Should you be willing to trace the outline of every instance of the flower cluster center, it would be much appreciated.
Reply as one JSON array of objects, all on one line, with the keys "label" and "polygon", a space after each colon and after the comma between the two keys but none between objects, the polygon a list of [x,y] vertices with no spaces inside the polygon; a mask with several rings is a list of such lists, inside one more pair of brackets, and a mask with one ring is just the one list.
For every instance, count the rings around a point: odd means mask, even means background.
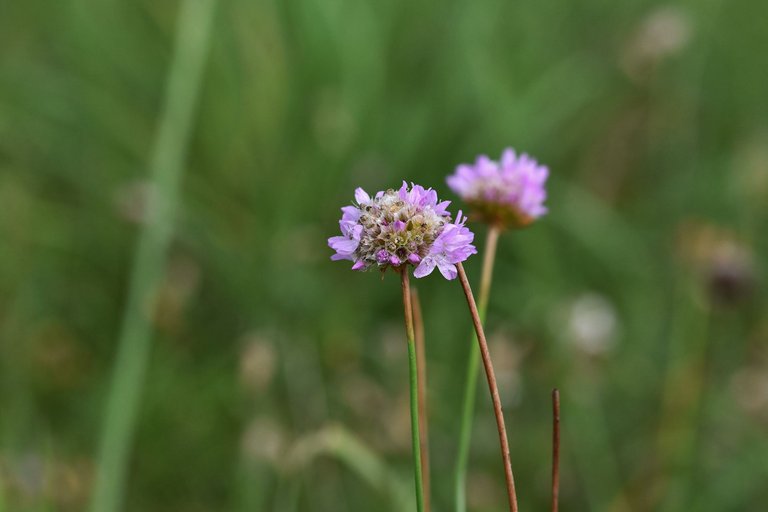
[{"label": "flower cluster center", "polygon": [[372,199],[369,203],[360,205],[361,214],[358,223],[364,227],[357,250],[359,258],[370,264],[385,265],[389,264],[397,266],[405,262],[416,263],[428,254],[430,246],[440,234],[447,221],[446,217],[439,215],[430,206],[422,207],[403,200],[395,190],[387,190],[382,196]]}]

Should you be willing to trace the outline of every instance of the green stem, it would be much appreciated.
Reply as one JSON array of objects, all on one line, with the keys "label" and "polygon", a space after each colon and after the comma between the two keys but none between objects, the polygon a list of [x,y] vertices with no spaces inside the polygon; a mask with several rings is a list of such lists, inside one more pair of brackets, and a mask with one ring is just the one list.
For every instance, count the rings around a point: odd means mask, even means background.
[{"label": "green stem", "polygon": [[[468,360],[461,418],[457,461],[455,473],[455,502],[456,512],[466,512],[466,479],[470,448],[476,397],[480,357],[480,351],[476,333],[473,331]],[[500,229],[495,226],[491,226],[488,231],[485,245],[478,308],[481,323],[485,322],[497,245]]]},{"label": "green stem", "polygon": [[414,474],[417,508],[417,512],[424,512],[424,496],[422,474],[419,420],[418,377],[418,368],[416,356],[415,336],[408,269],[405,265],[400,271],[408,349],[409,367],[410,407],[412,443],[412,452],[414,464]]},{"label": "green stem", "polygon": [[168,74],[164,103],[150,163],[150,174],[152,193],[148,217],[140,236],[135,254],[127,301],[123,315],[114,370],[108,396],[100,445],[98,464],[90,510],[94,512],[114,512],[120,509],[123,498],[127,466],[140,402],[142,387],[151,348],[152,329],[151,324],[153,295],[162,279],[166,253],[171,240],[180,179],[186,153],[208,45],[211,22],[215,0],[183,0],[179,8],[173,57]]},{"label": "green stem", "polygon": [[412,305],[415,333],[419,403],[419,421],[421,445],[420,450],[422,465],[424,497],[424,512],[431,512],[431,488],[429,443],[427,381],[425,337],[423,319],[419,296],[416,288],[411,288]]}]

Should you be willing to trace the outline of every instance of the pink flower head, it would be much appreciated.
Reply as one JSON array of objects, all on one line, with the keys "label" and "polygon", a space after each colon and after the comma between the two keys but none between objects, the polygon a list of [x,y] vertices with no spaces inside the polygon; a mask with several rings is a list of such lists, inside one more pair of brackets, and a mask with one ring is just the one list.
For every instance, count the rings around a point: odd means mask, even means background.
[{"label": "pink flower head", "polygon": [[409,264],[415,266],[414,276],[420,278],[430,274],[436,266],[446,279],[454,279],[457,274],[455,264],[463,261],[477,252],[472,243],[474,235],[464,224],[465,220],[460,211],[453,223],[447,208],[449,201],[439,202],[435,191],[412,183],[410,187],[404,182],[400,190],[380,191],[373,198],[360,188],[355,191],[355,205],[343,207],[340,223],[341,235],[329,238],[328,245],[336,251],[331,260],[352,260],[354,270],[377,268],[383,271],[390,267],[398,268]]},{"label": "pink flower head", "polygon": [[548,168],[539,164],[527,154],[518,155],[511,149],[505,149],[499,162],[494,161],[483,155],[478,157],[474,165],[463,164],[458,166],[454,174],[446,178],[450,188],[472,207],[473,211],[479,218],[488,223],[520,228],[526,226],[548,211],[544,204],[546,197],[545,183],[549,173]]}]

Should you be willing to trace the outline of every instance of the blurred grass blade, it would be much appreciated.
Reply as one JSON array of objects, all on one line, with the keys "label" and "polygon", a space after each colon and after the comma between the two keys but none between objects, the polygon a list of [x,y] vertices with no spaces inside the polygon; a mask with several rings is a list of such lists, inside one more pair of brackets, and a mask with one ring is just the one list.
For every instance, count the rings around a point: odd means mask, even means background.
[{"label": "blurred grass blade", "polygon": [[383,495],[390,497],[392,501],[392,509],[398,511],[415,509],[415,504],[408,491],[405,483],[400,480],[396,476],[376,454],[351,433],[339,426],[332,426],[301,439],[291,451],[288,457],[288,467],[293,473],[309,466],[318,457],[324,455],[334,457],[343,463],[369,485]]},{"label": "blurred grass blade", "polygon": [[150,163],[150,175],[153,191],[150,215],[139,240],[135,256],[128,297],[123,316],[116,361],[107,403],[100,448],[96,480],[91,505],[92,512],[112,512],[120,509],[123,496],[126,468],[139,405],[142,385],[150,350],[151,334],[151,306],[153,292],[163,275],[165,256],[172,234],[179,182],[190,136],[190,131],[208,45],[215,0],[181,0],[177,22],[175,47],[168,75],[164,105]]}]

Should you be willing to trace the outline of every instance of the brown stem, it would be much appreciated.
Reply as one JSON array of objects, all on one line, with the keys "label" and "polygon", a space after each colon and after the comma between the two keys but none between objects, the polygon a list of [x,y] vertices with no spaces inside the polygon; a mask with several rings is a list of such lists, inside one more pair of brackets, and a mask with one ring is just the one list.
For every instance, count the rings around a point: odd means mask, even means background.
[{"label": "brown stem", "polygon": [[424,494],[424,512],[430,512],[431,508],[430,497],[430,477],[429,438],[427,398],[427,376],[424,327],[421,306],[417,289],[411,288],[412,309],[415,334],[417,369],[418,378],[419,400],[420,451],[422,462],[422,470]]},{"label": "brown stem", "polygon": [[512,470],[509,449],[502,407],[495,376],[485,335],[472,291],[462,264],[458,262],[457,266],[458,274],[471,314],[478,341],[482,359],[493,404],[505,473],[509,503],[511,512],[518,512],[518,507]]},{"label": "brown stem", "polygon": [[558,389],[554,389],[552,392],[553,416],[553,448],[552,471],[552,512],[557,512],[559,504],[559,485],[560,477],[559,472],[560,450],[560,398]]},{"label": "brown stem", "polygon": [[[480,353],[479,346],[475,341],[476,337],[472,336],[467,362],[467,369],[463,400],[457,451],[455,479],[455,512],[466,512],[466,483],[467,471],[477,391]],[[487,232],[481,275],[481,282],[479,294],[478,307],[481,322],[484,322],[488,305],[498,238],[501,232],[501,227],[497,225],[491,225]]]}]

